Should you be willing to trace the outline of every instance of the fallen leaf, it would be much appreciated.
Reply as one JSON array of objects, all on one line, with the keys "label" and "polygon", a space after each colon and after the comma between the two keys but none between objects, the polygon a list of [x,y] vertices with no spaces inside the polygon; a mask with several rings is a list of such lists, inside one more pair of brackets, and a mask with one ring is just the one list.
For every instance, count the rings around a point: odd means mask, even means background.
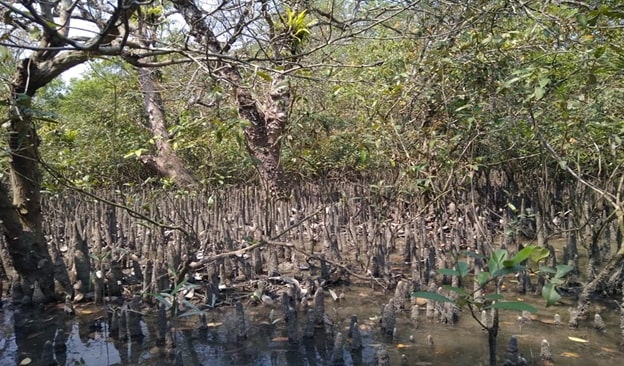
[{"label": "fallen leaf", "polygon": [[574,358],[579,358],[581,357],[577,354],[572,352],[564,352],[560,355],[563,357]]},{"label": "fallen leaf", "polygon": [[19,365],[28,365],[33,361],[28,357],[25,358],[21,361]]},{"label": "fallen leaf", "polygon": [[367,332],[369,332],[373,330],[373,329],[370,325],[364,324],[359,324],[359,327],[360,331]]},{"label": "fallen leaf", "polygon": [[602,349],[603,351],[612,353],[619,352],[615,349],[603,347],[601,347],[601,351]]},{"label": "fallen leaf", "polygon": [[568,339],[575,342],[583,343],[587,343],[589,342],[588,340],[576,337],[569,336]]}]

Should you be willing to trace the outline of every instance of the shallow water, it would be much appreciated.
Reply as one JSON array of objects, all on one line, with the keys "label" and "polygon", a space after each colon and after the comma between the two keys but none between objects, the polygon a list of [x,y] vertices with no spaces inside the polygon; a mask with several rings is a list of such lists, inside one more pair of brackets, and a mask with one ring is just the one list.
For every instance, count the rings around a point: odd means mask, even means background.
[{"label": "shallow water", "polygon": [[[304,339],[294,347],[286,341],[286,323],[278,322],[274,325],[262,324],[269,320],[271,308],[260,306],[246,306],[246,314],[249,326],[248,338],[241,341],[234,336],[235,323],[229,306],[207,312],[211,327],[203,332],[198,329],[198,319],[193,315],[173,322],[176,348],[183,365],[272,365],[331,365],[334,333],[340,331],[346,336],[351,315],[357,314],[363,335],[364,347],[361,352],[353,353],[346,348],[342,350],[344,365],[376,365],[376,352],[381,346],[388,350],[392,365],[399,365],[403,353],[409,365],[488,365],[487,337],[467,312],[461,312],[459,324],[451,326],[426,321],[423,310],[417,329],[406,312],[397,317],[397,334],[395,339],[381,334],[377,317],[383,304],[390,296],[363,286],[340,289],[345,292],[345,298],[338,303],[326,297],[326,312],[333,321],[333,329],[317,330],[314,338]],[[138,342],[119,342],[109,336],[105,312],[98,307],[84,306],[78,308],[78,316],[68,319],[58,307],[34,311],[16,311],[5,305],[0,312],[0,366],[21,364],[40,365],[46,340],[50,340],[55,348],[54,358],[59,365],[162,365],[173,364],[173,360],[163,348],[154,345],[154,315],[144,316],[144,338]],[[567,305],[545,308],[540,298],[528,296],[522,299],[535,305],[539,310],[537,318],[521,329],[516,321],[518,314],[512,311],[502,311],[498,353],[501,359],[511,335],[518,337],[520,352],[533,364],[539,359],[541,340],[545,338],[551,345],[555,364],[596,366],[618,364],[624,354],[618,351],[619,333],[619,316],[612,305],[602,304],[599,309],[608,327],[607,333],[596,332],[588,319],[576,330],[567,329]],[[556,311],[561,315],[564,325],[557,327],[548,323]],[[429,334],[434,339],[434,347],[429,347],[426,341]],[[580,343],[567,337],[585,338],[588,343]],[[512,299],[518,296],[509,292],[506,297]]]}]

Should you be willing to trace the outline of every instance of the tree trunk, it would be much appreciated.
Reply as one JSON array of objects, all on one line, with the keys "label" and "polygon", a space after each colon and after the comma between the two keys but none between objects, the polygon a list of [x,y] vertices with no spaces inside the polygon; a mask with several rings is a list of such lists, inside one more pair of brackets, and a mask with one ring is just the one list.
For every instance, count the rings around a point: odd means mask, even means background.
[{"label": "tree trunk", "polygon": [[[41,174],[39,168],[39,158],[38,149],[39,139],[32,119],[31,100],[31,95],[27,94],[28,80],[22,77],[27,72],[20,67],[12,85],[9,113],[9,130],[8,143],[10,154],[9,162],[11,191],[13,199],[9,200],[9,190],[3,183],[0,187],[0,217],[9,252],[12,258],[14,266],[21,279],[25,302],[29,302],[32,297],[36,281],[44,296],[43,301],[51,301],[55,299],[54,268],[43,232],[40,201],[40,188]],[[31,61],[22,62],[22,68],[31,66]]]},{"label": "tree trunk", "polygon": [[286,189],[286,182],[280,161],[281,153],[281,139],[288,121],[288,112],[290,97],[290,85],[279,75],[272,82],[268,104],[265,109],[252,95],[247,89],[238,89],[237,96],[240,116],[249,121],[250,125],[245,130],[247,151],[258,161],[256,165],[261,179],[272,196],[283,199]]},{"label": "tree trunk", "polygon": [[179,187],[186,187],[198,184],[197,180],[186,168],[183,161],[172,148],[167,127],[164,105],[160,91],[160,86],[155,74],[155,70],[144,68],[138,68],[138,72],[141,91],[143,95],[144,107],[148,117],[156,148],[156,155],[144,155],[140,158],[147,166],[161,176],[172,179],[175,184]]},{"label": "tree trunk", "polygon": [[[267,187],[273,197],[281,198],[285,196],[286,186],[282,167],[280,162],[281,152],[281,142],[289,117],[289,112],[291,105],[291,88],[285,72],[273,72],[271,86],[264,104],[249,88],[245,86],[237,63],[229,62],[224,58],[209,68],[218,71],[218,77],[233,85],[238,106],[238,112],[241,118],[247,120],[249,124],[245,131],[247,149],[255,159],[260,178]],[[220,42],[208,16],[197,5],[195,1],[181,0],[173,0],[173,5],[183,16],[197,43],[205,47],[205,51],[220,54],[227,53],[238,34],[226,42]],[[273,43],[276,59],[282,58],[279,41],[282,37],[273,37]],[[249,14],[244,13],[240,20],[242,25]],[[288,68],[280,64],[282,71]],[[293,61],[297,59],[291,57]]]},{"label": "tree trunk", "polygon": [[[589,316],[590,296],[600,290],[603,285],[607,283],[615,271],[621,270],[621,267],[624,263],[624,245],[620,244],[619,249],[611,258],[606,265],[589,283],[584,286],[582,291],[579,296],[576,311],[572,314],[575,318],[570,320],[570,324],[574,325],[578,325],[579,319],[585,319]],[[624,230],[624,212],[619,210],[616,212],[618,225],[620,231]]]},{"label": "tree trunk", "polygon": [[[38,149],[39,139],[33,119],[32,98],[38,90],[57,78],[63,72],[96,56],[103,55],[118,55],[122,53],[128,34],[127,20],[140,5],[132,3],[108,7],[111,12],[107,19],[100,19],[103,23],[99,31],[88,40],[73,38],[70,34],[70,22],[74,17],[71,12],[80,10],[75,3],[66,1],[57,2],[23,2],[28,28],[41,29],[40,33],[30,50],[30,55],[19,61],[14,78],[10,82],[8,114],[8,142],[10,181],[10,189],[4,182],[0,182],[0,224],[7,243],[7,251],[10,255],[24,293],[23,302],[30,302],[36,289],[37,301],[55,301],[55,266],[49,252],[43,231],[40,198],[41,178],[39,153]],[[62,265],[56,267],[61,279],[67,279],[66,267]]]}]

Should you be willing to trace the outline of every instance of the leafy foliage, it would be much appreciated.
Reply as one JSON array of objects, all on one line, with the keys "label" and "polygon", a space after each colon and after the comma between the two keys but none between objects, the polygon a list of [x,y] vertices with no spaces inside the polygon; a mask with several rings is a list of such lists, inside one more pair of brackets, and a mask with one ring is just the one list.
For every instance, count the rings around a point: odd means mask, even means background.
[{"label": "leafy foliage", "polygon": [[[341,3],[333,7],[318,1],[303,9],[298,2],[279,3],[267,10],[281,33],[296,44],[312,51],[291,74],[295,96],[287,131],[280,141],[284,145],[283,165],[293,175],[308,177],[337,172],[358,176],[365,171],[395,171],[395,184],[418,191],[442,194],[447,180],[457,177],[477,177],[497,169],[509,172],[521,190],[530,191],[533,178],[546,167],[554,179],[565,180],[565,172],[558,167],[569,166],[595,178],[608,181],[624,158],[621,147],[623,134],[621,68],[624,52],[620,46],[623,30],[609,25],[620,18],[617,6],[606,3],[599,7],[582,7],[572,3],[554,5],[531,1],[515,6],[503,1],[471,1],[463,3],[420,2],[390,17],[383,18],[396,3],[388,3],[385,11],[374,4]],[[118,66],[103,74],[94,72],[86,76],[104,83],[88,92],[83,79],[56,96],[38,96],[37,109],[48,112],[40,115],[45,159],[83,184],[106,184],[116,179],[141,183],[148,176],[137,161],[122,157],[153,148],[144,129],[130,124],[143,120],[138,94],[128,71]],[[254,174],[252,161],[245,153],[244,137],[231,87],[203,73],[201,67],[175,64],[161,68],[162,82],[177,152],[188,162],[190,170],[211,185],[250,179]],[[273,79],[271,70],[284,72],[283,66],[268,61],[259,35],[261,19],[254,18],[236,45],[246,80],[261,93]],[[544,154],[535,133],[539,129],[563,157],[560,162]],[[364,25],[351,42],[342,42],[340,34],[348,35],[346,21],[359,18]],[[164,36],[173,46],[184,43],[185,34],[171,25]],[[166,10],[158,7],[144,8],[144,13],[157,19]],[[454,185],[469,184],[471,179],[452,179]],[[119,97],[112,102],[115,84]],[[333,20],[324,15],[331,10]],[[99,98],[100,106],[90,101]],[[112,126],[113,115],[119,123]],[[237,13],[223,13],[233,18]]]},{"label": "leafy foliage", "polygon": [[310,34],[310,27],[314,23],[306,21],[307,15],[307,11],[303,10],[299,12],[290,8],[286,8],[286,17],[285,21],[286,31],[294,40],[299,45],[305,42],[309,38]]},{"label": "leafy foliage", "polygon": [[[136,182],[147,175],[137,161],[123,158],[126,153],[137,150],[141,145],[141,139],[148,136],[142,126],[134,121],[141,121],[143,113],[140,108],[140,97],[131,86],[134,81],[130,73],[119,65],[95,63],[90,77],[72,80],[67,87],[58,82],[51,85],[36,97],[36,111],[55,111],[40,115],[47,117],[40,123],[39,132],[44,143],[41,147],[42,156],[49,166],[75,184],[84,187]],[[59,182],[52,180],[46,180],[48,189],[54,189]]]},{"label": "leafy foliage", "polygon": [[[533,245],[528,245],[510,258],[507,249],[496,249],[487,260],[489,271],[480,272],[476,278],[480,288],[484,288],[488,283],[495,282],[506,276],[516,274],[526,270],[525,261],[530,260],[537,264],[548,257],[551,253],[545,248]],[[501,294],[495,293],[483,296],[468,292],[464,289],[446,285],[444,289],[451,291],[457,295],[457,299],[451,299],[440,294],[429,292],[414,292],[411,296],[442,302],[451,302],[463,306],[473,306],[480,310],[493,308],[498,309],[537,312],[536,308],[523,302],[513,301],[505,301]],[[560,298],[555,287],[562,284],[562,280],[573,268],[567,265],[558,265],[555,269],[545,266],[540,267],[540,271],[554,275],[549,280],[542,292],[542,296],[546,300],[547,306],[555,304]],[[437,270],[439,274],[464,278],[469,276],[469,267],[467,262],[458,261],[453,269],[443,268]]]}]

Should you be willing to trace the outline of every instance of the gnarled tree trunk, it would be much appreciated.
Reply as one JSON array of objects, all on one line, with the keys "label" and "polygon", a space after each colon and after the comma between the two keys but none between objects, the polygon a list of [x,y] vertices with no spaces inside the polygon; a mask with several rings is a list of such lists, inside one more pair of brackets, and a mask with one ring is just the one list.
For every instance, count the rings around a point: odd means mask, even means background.
[{"label": "gnarled tree trunk", "polygon": [[[286,187],[282,166],[280,162],[281,152],[281,142],[289,117],[289,111],[291,100],[291,89],[286,76],[286,72],[274,72],[268,96],[263,100],[253,93],[251,89],[245,86],[241,75],[240,64],[232,61],[231,57],[220,57],[216,56],[213,67],[208,68],[215,71],[216,76],[230,83],[235,89],[235,95],[238,106],[239,117],[249,122],[249,126],[245,130],[247,151],[254,157],[260,178],[267,187],[271,195],[278,198],[284,197]],[[215,55],[225,55],[241,33],[238,27],[234,30],[231,38],[223,43],[218,39],[210,21],[210,16],[203,12],[196,2],[191,0],[173,0],[174,5],[184,18],[198,44],[205,48],[204,52]],[[290,41],[290,37],[275,37],[277,34],[270,34],[273,44],[269,45],[274,51],[273,57],[282,69],[286,69],[280,59],[285,59],[281,52],[285,51],[278,40],[283,38]],[[237,24],[243,25],[252,18],[252,13],[243,11]],[[270,33],[274,33],[271,17],[267,14],[267,21],[271,29]]]},{"label": "gnarled tree trunk", "polygon": [[[607,284],[609,280],[616,272],[621,271],[624,264],[624,245],[621,243],[616,253],[612,256],[603,269],[599,272],[597,276],[584,286],[579,296],[576,310],[571,314],[570,325],[574,326],[578,326],[579,320],[587,318],[589,315],[589,309],[591,301],[590,297],[601,289]],[[624,232],[624,212],[620,209],[615,212],[619,230]]]},{"label": "gnarled tree trunk", "polygon": [[52,79],[45,61],[33,57],[22,60],[10,86],[11,92],[9,111],[9,121],[8,146],[10,153],[10,190],[3,183],[0,187],[0,218],[8,248],[15,269],[21,278],[21,286],[24,293],[24,302],[31,302],[36,285],[45,298],[35,300],[50,301],[55,300],[54,268],[43,232],[40,201],[40,190],[41,176],[38,151],[39,139],[33,120],[31,99],[37,89],[44,85]]},{"label": "gnarled tree trunk", "polygon": [[194,176],[189,172],[181,158],[176,154],[171,145],[171,140],[168,133],[164,105],[160,91],[160,86],[153,70],[145,68],[139,68],[138,72],[141,91],[143,95],[144,107],[148,117],[151,131],[155,142],[156,152],[154,155],[145,155],[141,156],[141,160],[151,169],[161,176],[172,179],[175,184],[179,187],[186,187],[194,185],[198,183]]},{"label": "gnarled tree trunk", "polygon": [[[61,73],[98,55],[119,55],[126,38],[120,35],[120,30],[126,22],[119,19],[127,19],[138,6],[120,0],[116,6],[106,8],[110,15],[108,19],[90,19],[102,27],[101,31],[86,41],[82,38],[71,39],[69,34],[71,13],[80,10],[85,5],[67,1],[44,2],[20,1],[16,9],[12,1],[2,5],[13,11],[12,16],[21,16],[27,27],[41,30],[37,45],[33,42],[31,54],[19,61],[15,74],[9,85],[10,90],[8,114],[8,140],[10,187],[4,182],[0,182],[0,224],[11,260],[3,260],[4,264],[11,261],[20,279],[23,296],[22,301],[27,303],[33,300],[47,302],[55,300],[55,271],[63,271],[57,278],[68,279],[66,266],[54,266],[43,231],[41,205],[41,181],[39,143],[31,101],[36,92],[58,77]],[[98,3],[90,3],[89,6],[97,7]],[[66,283],[66,291],[72,291]],[[113,43],[118,38],[124,41]]]},{"label": "gnarled tree trunk", "polygon": [[[183,161],[177,154],[173,148],[167,127],[167,119],[165,111],[165,105],[162,96],[160,83],[157,77],[156,70],[138,66],[138,76],[143,99],[144,108],[148,117],[150,127],[155,144],[156,150],[154,155],[142,155],[141,159],[145,165],[159,175],[170,179],[179,187],[186,187],[198,184],[197,180],[186,167]],[[155,43],[157,23],[148,17],[139,20],[138,34],[143,47],[150,48]]]},{"label": "gnarled tree trunk", "polygon": [[273,79],[266,108],[262,106],[258,101],[254,99],[249,90],[245,89],[237,89],[237,97],[239,114],[251,124],[245,129],[247,151],[258,161],[257,168],[261,179],[272,196],[280,198],[285,194],[286,186],[283,170],[280,162],[281,152],[281,139],[288,122],[288,111],[290,100],[290,86],[283,76],[278,76]]}]

